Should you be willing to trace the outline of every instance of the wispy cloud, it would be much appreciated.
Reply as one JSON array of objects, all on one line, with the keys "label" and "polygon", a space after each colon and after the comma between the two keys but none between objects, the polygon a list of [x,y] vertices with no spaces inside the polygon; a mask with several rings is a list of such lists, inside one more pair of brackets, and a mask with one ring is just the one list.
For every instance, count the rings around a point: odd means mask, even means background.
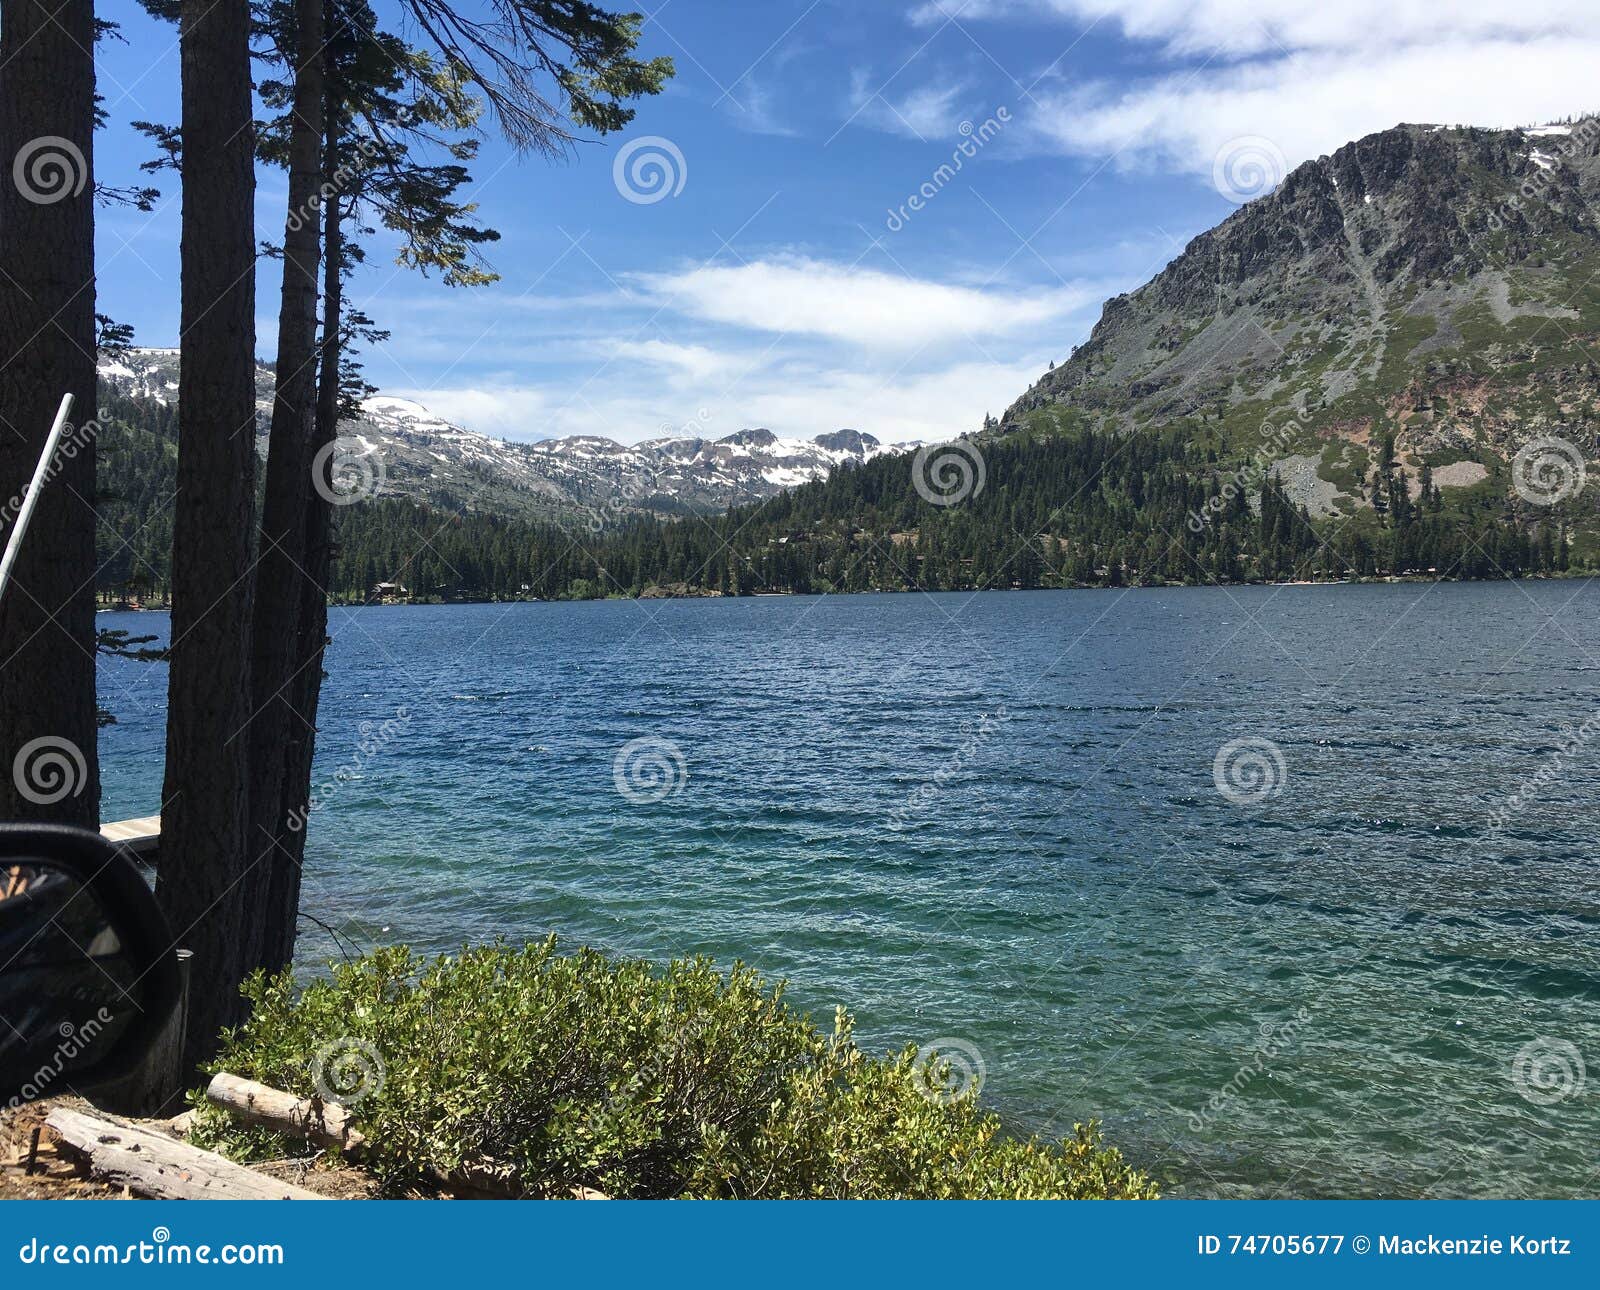
[{"label": "wispy cloud", "polygon": [[912,6],[908,17],[917,26],[939,25],[952,17],[964,23],[989,20],[1062,21],[1083,25],[1103,23],[1132,41],[1160,42],[1171,55],[1217,54],[1232,57],[1282,53],[1298,49],[1346,49],[1354,46],[1385,47],[1447,39],[1516,40],[1561,33],[1579,33],[1594,20],[1589,0],[1533,0],[1513,5],[1496,0],[1341,0],[1337,3],[1308,3],[1304,0],[929,0]]},{"label": "wispy cloud", "polygon": [[1034,89],[1018,135],[1040,149],[1099,158],[1115,155],[1124,167],[1151,164],[1209,176],[1219,149],[1240,136],[1263,136],[1276,145],[1291,165],[1333,150],[1353,138],[1406,121],[1511,126],[1594,108],[1593,69],[1600,51],[1592,0],[1534,0],[1511,6],[1500,0],[1342,0],[1336,4],[1307,4],[1300,0],[965,0],[939,0],[910,9],[912,22],[927,25],[956,12],[963,23],[1010,22],[1095,27],[1134,43],[1128,53],[1145,58],[1145,71],[1130,78],[1062,84],[1062,70]]},{"label": "wispy cloud", "polygon": [[1018,332],[1067,315],[1099,299],[1096,286],[1069,286],[1047,291],[983,289],[799,257],[777,257],[729,267],[708,265],[670,273],[640,275],[637,282],[674,309],[701,319],[764,332],[824,337],[881,351],[910,350],[961,342],[980,343],[981,337]]},{"label": "wispy cloud", "polygon": [[478,431],[523,441],[580,434],[599,435],[626,443],[683,433],[682,427],[694,426],[694,433],[717,437],[760,425],[787,437],[805,437],[845,427],[861,429],[888,443],[942,439],[977,429],[985,412],[1000,412],[1037,375],[1045,360],[1041,354],[994,364],[979,357],[930,370],[895,372],[792,361],[765,364],[757,354],[750,374],[729,388],[711,383],[697,390],[660,388],[631,379],[627,368],[614,369],[609,380],[565,392],[543,384],[449,385],[393,392],[422,403],[436,414]]},{"label": "wispy cloud", "polygon": [[[1087,282],[1044,291],[912,278],[851,264],[782,253],[731,267],[703,266],[634,276],[635,298],[618,297],[609,315],[590,307],[586,338],[562,343],[559,321],[530,310],[515,340],[530,355],[546,352],[545,327],[567,375],[559,386],[536,379],[524,367],[392,390],[474,430],[520,439],[598,433],[625,443],[676,432],[692,421],[698,434],[719,435],[760,424],[788,436],[807,437],[850,425],[890,442],[937,439],[976,428],[985,413],[1002,410],[1087,324],[1108,286]],[[571,362],[580,350],[589,356],[585,366]]]},{"label": "wispy cloud", "polygon": [[1041,96],[1042,109],[1023,121],[1033,140],[1049,148],[1095,157],[1117,155],[1123,164],[1153,163],[1206,176],[1228,141],[1251,135],[1269,137],[1291,165],[1330,152],[1354,138],[1406,121],[1507,127],[1565,116],[1586,106],[1600,52],[1600,39],[1549,38],[1523,43],[1459,43],[1397,49],[1378,55],[1361,51],[1309,52],[1202,72],[1167,76],[1123,90],[1094,86]]},{"label": "wispy cloud", "polygon": [[666,370],[672,378],[684,386],[699,391],[709,383],[728,379],[739,365],[737,356],[701,344],[686,344],[655,338],[643,340],[625,340],[612,342],[602,347],[610,356],[627,361],[649,364]]},{"label": "wispy cloud", "polygon": [[770,86],[746,76],[742,84],[721,100],[721,106],[730,122],[738,128],[756,134],[784,137],[797,137],[802,133],[797,127],[780,117],[775,101],[776,96]]},{"label": "wispy cloud", "polygon": [[853,73],[848,109],[854,122],[894,134],[924,142],[953,136],[964,117],[964,105],[970,102],[973,86],[965,80],[947,80],[898,91],[874,82],[872,72],[858,68]]}]

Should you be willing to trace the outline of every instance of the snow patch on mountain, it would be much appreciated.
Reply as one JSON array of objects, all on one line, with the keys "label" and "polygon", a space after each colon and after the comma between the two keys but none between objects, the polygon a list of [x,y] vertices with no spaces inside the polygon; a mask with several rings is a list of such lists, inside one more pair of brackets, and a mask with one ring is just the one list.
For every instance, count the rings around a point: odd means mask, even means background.
[{"label": "snow patch on mountain", "polygon": [[[744,429],[720,439],[675,435],[628,446],[591,434],[521,444],[485,435],[445,420],[414,399],[378,394],[363,400],[360,417],[340,424],[340,437],[381,453],[387,494],[457,508],[519,516],[554,518],[578,513],[613,518],[632,513],[667,515],[721,510],[826,476],[831,470],[916,445],[885,446],[870,434],[846,428],[807,439],[782,437],[765,428]],[[140,348],[103,358],[99,370],[103,383],[126,396],[176,402],[178,351]],[[258,437],[263,454],[272,404],[273,370],[263,364],[257,368]]]}]

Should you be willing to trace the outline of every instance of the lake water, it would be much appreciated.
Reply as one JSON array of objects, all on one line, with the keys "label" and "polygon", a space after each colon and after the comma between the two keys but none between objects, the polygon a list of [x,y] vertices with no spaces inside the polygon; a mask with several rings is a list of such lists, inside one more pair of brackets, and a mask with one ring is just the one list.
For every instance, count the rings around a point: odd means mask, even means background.
[{"label": "lake water", "polygon": [[[399,940],[437,952],[494,937],[563,939],[654,959],[702,952],[790,980],[792,1000],[822,1018],[848,1005],[869,1050],[940,1041],[961,1068],[982,1068],[985,1096],[1015,1127],[1053,1133],[1091,1116],[1173,1195],[1593,1195],[1600,1177],[1600,737],[1600,585],[1550,583],[1007,593],[335,609],[317,774],[327,803],[313,818],[304,908],[360,945]],[[158,806],[165,667],[105,662],[102,697],[121,722],[103,733],[106,819],[147,814]],[[316,961],[337,953],[327,934],[308,924],[301,956]],[[157,615],[110,615],[101,624],[165,631]]]}]

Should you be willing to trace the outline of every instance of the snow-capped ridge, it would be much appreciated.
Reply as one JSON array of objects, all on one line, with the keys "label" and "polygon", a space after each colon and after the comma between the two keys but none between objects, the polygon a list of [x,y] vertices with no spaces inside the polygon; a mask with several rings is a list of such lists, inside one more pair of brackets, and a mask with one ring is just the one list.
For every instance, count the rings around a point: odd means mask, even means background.
[{"label": "snow-capped ridge", "polygon": [[[528,517],[556,518],[577,513],[615,518],[630,513],[676,514],[726,509],[824,476],[840,465],[861,463],[891,450],[872,436],[849,428],[823,433],[812,439],[784,437],[765,427],[745,428],[717,440],[680,434],[627,446],[602,435],[579,435],[521,443],[485,435],[441,418],[415,398],[377,393],[362,401],[360,417],[341,424],[340,437],[356,451],[377,450],[383,463],[384,495],[457,508]],[[99,365],[102,382],[120,394],[168,403],[176,402],[178,352],[140,348],[105,356]],[[261,364],[257,369],[258,432],[262,453],[272,404],[273,370]]]}]

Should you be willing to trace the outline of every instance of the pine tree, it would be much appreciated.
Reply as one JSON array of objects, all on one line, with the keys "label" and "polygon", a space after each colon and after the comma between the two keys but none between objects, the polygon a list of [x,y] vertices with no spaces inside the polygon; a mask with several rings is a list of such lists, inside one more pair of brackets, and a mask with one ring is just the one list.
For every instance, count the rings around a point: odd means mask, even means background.
[{"label": "pine tree", "polygon": [[247,0],[183,0],[180,50],[183,158],[179,435],[172,564],[172,603],[166,769],[162,797],[162,852],[157,891],[174,931],[195,954],[198,977],[212,986],[191,991],[186,1044],[186,1065],[196,1068],[214,1052],[220,1031],[241,1018],[237,985],[245,973],[244,908],[250,866],[247,726],[251,699],[249,672],[255,469],[255,360],[254,130],[250,57],[251,17]]},{"label": "pine tree", "polygon": [[[317,294],[321,246],[319,208],[325,74],[324,0],[280,1],[267,7],[268,30],[291,74],[287,85],[267,84],[261,92],[269,105],[288,106],[281,141],[269,135],[268,156],[280,150],[288,170],[288,209],[285,219],[276,373],[257,564],[251,667],[251,716],[249,750],[251,792],[248,842],[253,854],[249,881],[246,962],[262,962],[266,939],[280,939],[279,920],[267,907],[275,867],[285,862],[278,845],[290,740],[294,730],[293,691],[296,637],[284,626],[296,621],[303,592],[300,582],[307,559],[305,517],[309,504],[316,423]],[[284,956],[275,950],[266,956],[276,965]]]},{"label": "pine tree", "polygon": [[[74,396],[70,431],[39,501],[0,610],[0,819],[64,821],[97,828],[100,810],[95,689],[95,435],[89,431],[96,414],[93,134],[95,115],[95,20],[92,0],[7,0],[0,30],[0,150],[6,169],[0,180],[0,452],[0,503],[9,498],[0,543],[10,536],[16,507],[35,471],[63,394]],[[33,785],[41,756],[63,756],[73,764],[63,795]]]},{"label": "pine tree", "polygon": [[[405,0],[437,51],[430,55],[381,32],[366,0],[332,0],[326,26],[323,185],[334,194],[323,206],[324,312],[311,460],[321,457],[322,478],[302,500],[304,575],[291,581],[293,655],[286,661],[294,695],[283,787],[275,810],[264,805],[259,818],[275,830],[262,962],[271,969],[286,964],[292,954],[306,834],[288,823],[304,819],[309,804],[333,547],[329,449],[337,437],[337,423],[366,388],[349,350],[353,339],[378,334],[369,319],[343,311],[343,279],[364,254],[349,232],[361,228],[363,211],[400,237],[399,263],[460,287],[494,282],[479,249],[499,235],[477,225],[472,204],[457,199],[477,144],[462,134],[474,126],[479,109],[468,88],[480,89],[514,143],[523,148],[552,153],[565,143],[569,124],[605,133],[625,126],[634,113],[624,102],[659,91],[673,71],[670,59],[635,60],[640,18],[554,0],[498,0],[502,25],[487,28],[432,0]],[[553,76],[562,93],[554,107],[536,85],[539,71]],[[419,157],[428,148],[442,149],[447,160],[426,165]]]}]

